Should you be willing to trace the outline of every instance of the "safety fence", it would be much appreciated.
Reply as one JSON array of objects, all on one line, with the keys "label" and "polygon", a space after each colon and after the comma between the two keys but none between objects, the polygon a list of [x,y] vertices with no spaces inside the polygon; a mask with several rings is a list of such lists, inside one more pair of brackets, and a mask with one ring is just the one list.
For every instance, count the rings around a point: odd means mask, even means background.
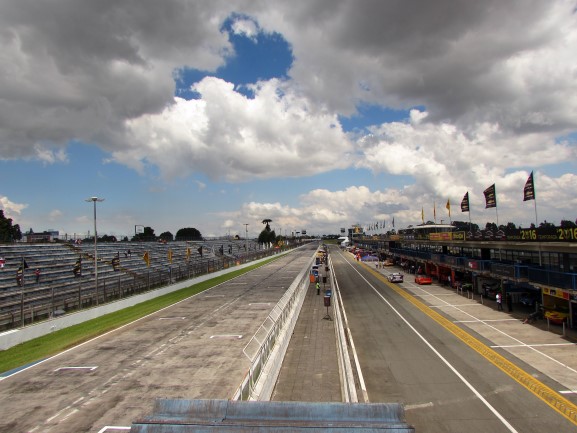
[{"label": "safety fence", "polygon": [[313,256],[271,311],[268,316],[255,333],[243,350],[251,364],[241,384],[233,396],[233,400],[269,400],[283,359],[290,341],[290,336],[296,324],[300,310],[306,295],[306,290],[309,286],[309,270],[315,257]]}]

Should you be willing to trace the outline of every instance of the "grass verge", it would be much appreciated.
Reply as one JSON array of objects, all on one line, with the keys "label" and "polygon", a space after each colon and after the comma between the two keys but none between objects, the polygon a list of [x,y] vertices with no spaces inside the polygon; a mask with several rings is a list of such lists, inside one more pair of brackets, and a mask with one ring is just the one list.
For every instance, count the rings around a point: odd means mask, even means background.
[{"label": "grass verge", "polygon": [[226,274],[141,303],[134,306],[87,321],[20,344],[10,348],[0,353],[0,372],[6,372],[41,360],[115,329],[182,300],[269,263],[279,257],[273,257],[262,262]]}]

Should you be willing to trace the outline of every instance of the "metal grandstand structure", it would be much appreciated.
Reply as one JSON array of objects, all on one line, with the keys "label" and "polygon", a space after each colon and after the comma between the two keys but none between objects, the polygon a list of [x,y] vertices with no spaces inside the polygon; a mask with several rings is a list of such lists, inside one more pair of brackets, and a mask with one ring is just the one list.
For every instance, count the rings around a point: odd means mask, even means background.
[{"label": "metal grandstand structure", "polygon": [[[192,242],[122,242],[98,244],[98,288],[95,284],[94,249],[92,244],[61,243],[19,244],[0,245],[0,257],[2,264],[0,271],[0,331],[14,329],[56,316],[110,302],[174,283],[221,270],[268,256],[279,250],[265,248],[254,241],[236,240],[212,240]],[[17,279],[20,267],[22,275],[21,286]],[[35,273],[36,269],[41,270],[37,281]]]}]

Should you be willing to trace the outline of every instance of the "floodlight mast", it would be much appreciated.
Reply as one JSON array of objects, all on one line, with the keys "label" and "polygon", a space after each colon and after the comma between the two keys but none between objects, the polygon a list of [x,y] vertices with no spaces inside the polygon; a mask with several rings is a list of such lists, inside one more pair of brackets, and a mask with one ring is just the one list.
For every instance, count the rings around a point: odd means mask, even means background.
[{"label": "floodlight mast", "polygon": [[96,305],[99,305],[98,280],[98,263],[97,236],[97,232],[96,203],[104,201],[104,199],[93,196],[85,200],[87,202],[93,202],[94,222],[94,263],[95,283],[95,287]]}]

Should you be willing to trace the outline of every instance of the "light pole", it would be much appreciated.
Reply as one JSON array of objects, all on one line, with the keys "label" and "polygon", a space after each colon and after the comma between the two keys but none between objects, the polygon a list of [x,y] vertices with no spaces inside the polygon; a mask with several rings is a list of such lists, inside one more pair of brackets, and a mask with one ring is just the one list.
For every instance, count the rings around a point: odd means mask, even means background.
[{"label": "light pole", "polygon": [[92,197],[84,201],[89,202],[93,202],[94,216],[94,261],[95,283],[96,305],[98,306],[99,302],[98,289],[98,273],[97,250],[97,236],[96,213],[96,202],[101,202],[105,200],[97,197]]},{"label": "light pole", "polygon": [[248,223],[244,223],[245,227],[245,236],[246,254],[248,255]]}]

